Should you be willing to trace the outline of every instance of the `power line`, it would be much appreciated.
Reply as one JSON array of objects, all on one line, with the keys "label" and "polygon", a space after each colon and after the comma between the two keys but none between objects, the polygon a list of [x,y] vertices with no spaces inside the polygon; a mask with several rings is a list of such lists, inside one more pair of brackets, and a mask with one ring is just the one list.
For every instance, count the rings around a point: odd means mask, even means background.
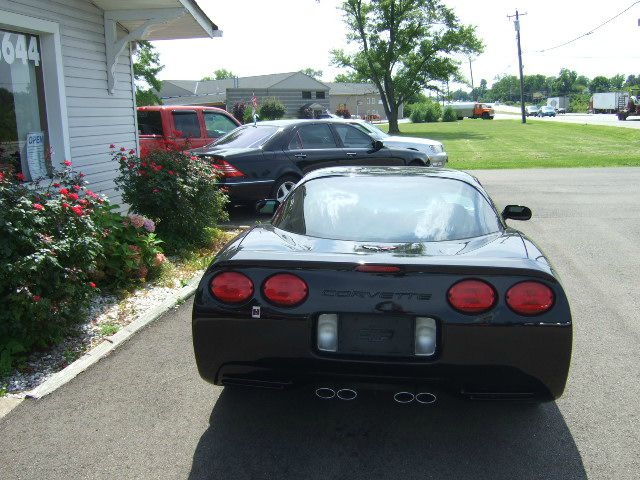
[{"label": "power line", "polygon": [[636,5],[640,3],[640,0],[633,3],[628,7],[614,16],[602,23],[597,26],[591,30],[573,39],[561,44],[551,47],[540,50],[537,50],[530,53],[540,53],[545,52],[559,48],[570,44],[576,41],[594,33],[594,32],[608,24],[628,11]]}]

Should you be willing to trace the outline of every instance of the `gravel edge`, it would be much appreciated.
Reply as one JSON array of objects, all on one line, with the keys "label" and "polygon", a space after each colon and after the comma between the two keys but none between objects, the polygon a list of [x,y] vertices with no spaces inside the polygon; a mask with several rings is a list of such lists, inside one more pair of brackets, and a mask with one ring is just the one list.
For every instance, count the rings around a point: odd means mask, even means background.
[{"label": "gravel edge", "polygon": [[0,419],[6,416],[12,409],[16,407],[25,399],[39,399],[53,392],[102,359],[130,338],[138,331],[155,321],[168,311],[187,299],[194,294],[202,276],[202,271],[190,279],[184,287],[172,294],[160,304],[141,315],[110,337],[106,337],[104,341],[63,369],[53,375],[37,387],[18,396],[0,398]]}]

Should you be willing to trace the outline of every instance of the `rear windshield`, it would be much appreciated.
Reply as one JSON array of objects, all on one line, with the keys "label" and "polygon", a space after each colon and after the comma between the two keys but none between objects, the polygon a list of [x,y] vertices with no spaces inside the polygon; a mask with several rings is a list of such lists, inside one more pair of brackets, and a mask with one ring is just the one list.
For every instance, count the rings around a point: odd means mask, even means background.
[{"label": "rear windshield", "polygon": [[405,242],[427,242],[456,240],[486,235],[500,230],[500,225],[495,212],[487,200],[473,187],[463,181],[433,177],[356,176],[352,177],[328,177],[311,180],[299,186],[286,199],[280,214],[274,217],[273,224],[277,227],[289,232],[328,239],[394,243]]},{"label": "rear windshield", "polygon": [[273,126],[259,126],[247,125],[236,129],[214,142],[211,146],[222,146],[232,148],[249,148],[261,146],[278,131],[279,127]]}]

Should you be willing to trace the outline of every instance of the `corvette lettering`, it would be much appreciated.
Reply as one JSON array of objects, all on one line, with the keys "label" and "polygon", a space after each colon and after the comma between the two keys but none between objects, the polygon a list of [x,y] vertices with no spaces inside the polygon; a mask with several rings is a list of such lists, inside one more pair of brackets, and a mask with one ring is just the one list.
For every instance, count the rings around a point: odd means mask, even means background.
[{"label": "corvette lettering", "polygon": [[323,296],[331,297],[373,299],[396,300],[403,300],[401,299],[409,300],[413,299],[423,301],[427,301],[431,299],[431,294],[427,293],[403,292],[395,292],[375,291],[375,292],[351,290],[323,290],[322,293]]}]

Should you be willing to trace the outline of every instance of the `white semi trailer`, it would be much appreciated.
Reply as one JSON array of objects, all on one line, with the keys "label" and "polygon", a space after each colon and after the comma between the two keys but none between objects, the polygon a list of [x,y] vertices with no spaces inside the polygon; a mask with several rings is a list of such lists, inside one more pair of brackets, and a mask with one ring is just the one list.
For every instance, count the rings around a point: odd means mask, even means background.
[{"label": "white semi trailer", "polygon": [[591,99],[590,106],[590,111],[593,113],[616,113],[628,103],[628,93],[624,92],[604,92],[602,93],[594,93]]}]

